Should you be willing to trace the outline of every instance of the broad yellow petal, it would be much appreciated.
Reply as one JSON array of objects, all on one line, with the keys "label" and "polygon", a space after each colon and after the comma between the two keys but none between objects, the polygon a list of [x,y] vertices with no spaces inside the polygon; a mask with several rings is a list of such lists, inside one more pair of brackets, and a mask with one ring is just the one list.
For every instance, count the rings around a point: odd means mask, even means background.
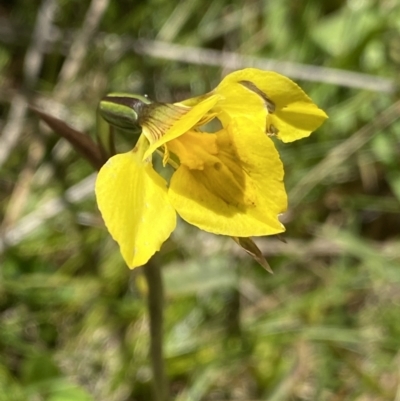
[{"label": "broad yellow petal", "polygon": [[[265,129],[267,133],[275,135],[284,142],[290,142],[308,136],[322,124],[327,117],[326,113],[317,107],[298,85],[286,77],[274,72],[249,68],[234,72],[226,76],[214,91],[228,99],[225,111],[232,117],[239,116],[247,111],[257,122],[261,120],[260,113],[266,117],[265,124]],[[242,103],[236,93],[239,93],[238,86],[242,87],[247,94],[246,97],[242,96]],[[258,106],[253,99],[252,103],[248,99],[255,96],[258,98]],[[230,106],[236,102],[236,109]],[[263,112],[260,108],[259,104],[263,104]],[[224,108],[222,101],[218,106]]]},{"label": "broad yellow petal", "polygon": [[176,224],[176,214],[167,197],[167,190],[165,181],[154,171],[150,162],[142,160],[144,151],[143,140],[139,140],[137,147],[132,151],[114,156],[103,166],[98,175],[96,183],[96,192],[97,202],[107,228],[112,236],[118,243],[123,257],[129,267],[133,268],[145,264],[155,252],[159,250],[162,244],[170,235]]},{"label": "broad yellow petal", "polygon": [[224,126],[228,124],[231,118],[251,119],[254,122],[260,124],[261,127],[265,127],[265,123],[268,112],[263,99],[252,91],[239,83],[232,82],[228,85],[219,85],[215,92],[219,94],[223,97],[214,108],[218,117]]},{"label": "broad yellow petal", "polygon": [[179,119],[166,131],[164,135],[159,138],[156,142],[152,143],[145,153],[143,158],[146,158],[154,152],[158,148],[168,142],[182,135],[188,131],[201,121],[204,117],[222,97],[218,95],[210,95],[209,97],[197,104],[189,111]]},{"label": "broad yellow petal", "polygon": [[325,113],[314,105],[311,105],[299,102],[281,110],[277,110],[275,114],[272,114],[267,117],[267,125],[266,130],[268,134],[275,135],[279,139],[286,143],[294,141],[309,136],[314,131],[324,122],[327,117]]},{"label": "broad yellow petal", "polygon": [[214,159],[213,163],[207,163],[202,170],[191,169],[188,165],[182,164],[172,177],[168,194],[172,204],[183,219],[192,224],[206,231],[237,237],[245,237],[276,234],[284,231],[284,226],[278,221],[278,215],[287,209],[287,198],[283,183],[283,168],[278,154],[270,138],[266,136],[258,125],[248,120],[232,120],[226,128],[217,133],[218,155],[210,154],[207,160]]},{"label": "broad yellow petal", "polygon": [[168,150],[178,156],[180,163],[185,165],[191,169],[203,170],[205,165],[214,163],[219,161],[214,157],[218,152],[217,135],[198,132],[190,131],[185,134],[174,140],[173,140],[168,143]]}]

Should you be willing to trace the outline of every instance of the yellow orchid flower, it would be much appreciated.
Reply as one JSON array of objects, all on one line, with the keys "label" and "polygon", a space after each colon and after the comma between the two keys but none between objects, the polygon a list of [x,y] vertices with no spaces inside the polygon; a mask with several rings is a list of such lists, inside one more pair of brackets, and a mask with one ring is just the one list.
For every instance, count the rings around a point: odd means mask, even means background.
[{"label": "yellow orchid flower", "polygon": [[[274,135],[286,143],[307,136],[321,125],[327,117],[294,82],[279,74],[252,69],[246,69],[230,74],[222,80],[216,89],[205,95],[174,104],[154,103],[140,96],[128,97],[110,94],[100,103],[100,110],[107,121],[122,128],[135,130],[140,125],[142,133],[133,151],[112,156],[101,169],[96,182],[96,194],[98,205],[108,230],[119,245],[122,255],[128,266],[132,268],[145,264],[168,238],[176,226],[176,212],[186,221],[208,232],[239,238],[277,234],[286,230],[277,217],[287,209],[287,197],[283,182],[283,166],[270,135]],[[168,162],[175,170],[168,184],[152,167],[152,157],[156,151],[162,155],[164,167]],[[215,132],[209,132],[205,124],[213,120],[219,121],[221,127]]]}]

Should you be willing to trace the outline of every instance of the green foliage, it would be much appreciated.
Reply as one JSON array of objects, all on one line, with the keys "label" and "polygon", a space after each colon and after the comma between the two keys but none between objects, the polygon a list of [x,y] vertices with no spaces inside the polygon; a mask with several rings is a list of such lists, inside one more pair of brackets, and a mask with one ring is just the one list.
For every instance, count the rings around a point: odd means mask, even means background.
[{"label": "green foliage", "polygon": [[[85,16],[89,2],[63,0],[47,15],[53,25],[43,48],[37,38],[39,9],[52,2],[2,2],[0,46],[0,312],[0,401],[100,401],[149,400],[151,395],[145,283],[140,269],[130,272],[124,265],[116,246],[103,227],[90,184],[81,184],[94,170],[62,140],[40,122],[32,111],[16,114],[18,89],[31,103],[95,138],[97,102],[109,91],[140,93],[161,101],[176,101],[209,91],[229,69],[213,56],[198,53],[204,48],[319,67],[329,67],[391,79],[395,88],[400,60],[400,7],[396,1],[359,0],[321,2],[316,0],[289,1],[229,0],[171,2],[164,0],[111,2],[77,64],[72,79],[63,78],[62,68],[71,57],[68,50],[76,34],[85,28]],[[287,400],[395,400],[399,389],[398,352],[400,345],[400,138],[399,121],[384,122],[381,117],[397,101],[396,94],[378,86],[376,91],[361,88],[372,83],[372,76],[363,77],[358,88],[331,83],[332,70],[318,80],[293,77],[331,117],[312,137],[292,144],[278,144],[285,166],[290,209],[284,217],[287,245],[271,237],[257,241],[276,274],[268,275],[230,240],[202,233],[182,223],[154,261],[162,266],[166,290],[165,350],[171,391],[177,401],[250,399]],[[116,150],[131,148],[136,137],[117,131]],[[372,122],[367,139],[349,153],[353,139]],[[17,141],[3,160],[1,154],[9,132]],[[167,43],[158,48],[154,40],[189,46],[181,54]],[[342,149],[343,161],[335,164],[334,149]],[[32,50],[40,62],[38,71],[28,56]],[[204,65],[184,61],[184,57],[200,58]],[[10,124],[21,126],[10,132]]]}]

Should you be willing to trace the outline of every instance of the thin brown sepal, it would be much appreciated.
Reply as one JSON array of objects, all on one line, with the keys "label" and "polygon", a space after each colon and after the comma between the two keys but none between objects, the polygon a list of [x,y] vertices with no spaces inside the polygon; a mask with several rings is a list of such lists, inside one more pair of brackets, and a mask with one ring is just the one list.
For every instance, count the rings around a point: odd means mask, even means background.
[{"label": "thin brown sepal", "polygon": [[68,141],[79,154],[85,159],[98,171],[106,161],[97,144],[86,134],[72,128],[63,121],[40,110],[33,106],[28,107],[35,113],[56,133]]},{"label": "thin brown sepal", "polygon": [[231,237],[236,243],[250,255],[267,271],[272,274],[274,274],[271,267],[270,266],[261,251],[258,247],[250,237]]},{"label": "thin brown sepal", "polygon": [[278,239],[280,241],[286,244],[287,244],[287,242],[285,238],[280,234],[277,234],[276,236]]}]

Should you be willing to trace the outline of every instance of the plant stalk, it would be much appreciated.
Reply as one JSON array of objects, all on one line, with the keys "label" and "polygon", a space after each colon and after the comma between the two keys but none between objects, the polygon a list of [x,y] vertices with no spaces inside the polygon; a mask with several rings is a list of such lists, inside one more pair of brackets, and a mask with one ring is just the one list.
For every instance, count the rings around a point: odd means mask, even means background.
[{"label": "plant stalk", "polygon": [[164,295],[162,276],[160,266],[151,261],[144,267],[144,274],[147,282],[148,290],[148,308],[150,327],[150,355],[153,377],[154,401],[169,401],[169,387],[165,367],[165,363],[163,355],[163,317]]}]

